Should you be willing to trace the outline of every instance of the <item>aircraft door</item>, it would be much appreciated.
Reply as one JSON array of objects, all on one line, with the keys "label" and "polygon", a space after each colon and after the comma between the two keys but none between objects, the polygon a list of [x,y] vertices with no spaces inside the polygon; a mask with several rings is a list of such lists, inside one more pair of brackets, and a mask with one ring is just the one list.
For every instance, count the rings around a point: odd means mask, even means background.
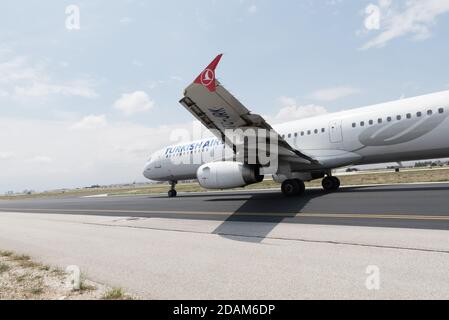
[{"label": "aircraft door", "polygon": [[336,120],[338,121],[333,121],[329,123],[329,127],[330,141],[332,143],[341,143],[343,140],[342,125],[342,121],[340,120]]}]

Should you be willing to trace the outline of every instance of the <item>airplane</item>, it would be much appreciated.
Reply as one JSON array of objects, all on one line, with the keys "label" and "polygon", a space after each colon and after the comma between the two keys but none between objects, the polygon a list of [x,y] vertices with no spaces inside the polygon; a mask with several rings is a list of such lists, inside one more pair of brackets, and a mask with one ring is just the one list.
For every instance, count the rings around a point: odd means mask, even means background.
[{"label": "airplane", "polygon": [[[169,146],[152,154],[145,166],[143,174],[146,178],[155,181],[169,182],[170,186],[168,196],[172,198],[177,196],[176,186],[178,181],[197,180],[203,188],[224,190],[238,188],[261,182],[269,172],[277,183],[281,184],[282,193],[287,197],[300,196],[305,192],[305,182],[322,179],[322,187],[327,193],[340,189],[340,180],[332,174],[333,170],[348,166],[442,158],[449,157],[449,90],[431,94],[303,119],[272,126],[261,116],[250,111],[216,80],[216,69],[222,57],[220,53],[185,90],[180,103],[216,137]],[[236,157],[236,143],[227,138],[226,132],[231,129],[236,130],[241,129],[268,130],[276,136],[277,149],[273,155],[277,163],[274,172],[265,169],[270,165],[257,160],[250,164],[245,157]],[[194,156],[199,156],[200,161],[191,161]],[[257,148],[257,146],[246,146],[245,150]]]}]

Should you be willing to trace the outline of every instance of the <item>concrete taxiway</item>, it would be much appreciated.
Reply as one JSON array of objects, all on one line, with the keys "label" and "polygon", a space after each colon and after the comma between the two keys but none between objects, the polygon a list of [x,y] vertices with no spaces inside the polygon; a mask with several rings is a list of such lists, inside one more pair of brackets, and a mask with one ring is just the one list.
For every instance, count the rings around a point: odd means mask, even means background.
[{"label": "concrete taxiway", "polygon": [[[205,194],[181,194],[179,198],[171,199],[159,195],[155,196],[47,199],[14,201],[0,201],[0,248],[14,250],[32,255],[38,260],[64,267],[73,264],[78,265],[94,280],[125,288],[145,298],[220,298],[224,299],[337,298],[449,298],[449,184],[425,184],[346,188],[330,195],[318,190],[310,190],[304,197],[287,199],[276,191],[211,193]],[[370,265],[379,270],[379,290],[369,290],[368,281]]]}]

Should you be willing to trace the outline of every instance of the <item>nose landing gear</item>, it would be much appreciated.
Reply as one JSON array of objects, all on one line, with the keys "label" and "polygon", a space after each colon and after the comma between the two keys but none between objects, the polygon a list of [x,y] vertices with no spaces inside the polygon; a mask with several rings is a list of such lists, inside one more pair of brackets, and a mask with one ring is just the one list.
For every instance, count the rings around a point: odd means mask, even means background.
[{"label": "nose landing gear", "polygon": [[341,183],[339,179],[335,177],[331,176],[327,176],[327,177],[323,179],[322,184],[323,189],[327,192],[337,191],[340,187]]},{"label": "nose landing gear", "polygon": [[173,198],[177,196],[177,192],[175,188],[177,183],[177,181],[172,181],[170,182],[171,188],[168,192],[168,196],[169,198]]}]

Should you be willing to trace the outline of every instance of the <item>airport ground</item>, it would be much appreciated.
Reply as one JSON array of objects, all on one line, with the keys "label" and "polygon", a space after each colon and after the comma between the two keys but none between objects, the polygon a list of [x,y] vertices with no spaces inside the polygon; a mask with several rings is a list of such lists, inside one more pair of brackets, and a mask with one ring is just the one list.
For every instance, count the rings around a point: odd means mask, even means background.
[{"label": "airport ground", "polygon": [[120,287],[143,298],[155,299],[449,299],[449,183],[415,184],[345,187],[338,192],[327,194],[318,189],[309,189],[303,197],[286,199],[278,190],[181,193],[177,199],[169,199],[164,195],[148,195],[85,197],[75,196],[7,201],[0,201],[0,248],[31,255],[36,261],[63,268],[69,265],[78,265],[92,280],[113,287]]},{"label": "airport ground", "polygon": [[[444,182],[449,181],[449,168],[446,166],[443,167],[425,168],[409,168],[401,169],[400,173],[393,170],[370,170],[346,173],[342,172],[336,174],[341,180],[344,186],[372,185],[385,184],[412,183]],[[167,183],[159,184],[144,184],[112,186],[106,186],[91,188],[67,189],[52,191],[39,192],[30,194],[0,195],[0,200],[13,200],[43,198],[49,198],[73,196],[84,196],[106,194],[111,196],[118,195],[149,195],[153,194],[166,193],[168,189]],[[242,190],[258,190],[269,189],[278,190],[281,186],[269,178],[260,183],[248,186]],[[191,183],[181,183],[177,186],[177,190],[181,192],[208,192],[195,182]],[[306,187],[319,187],[321,184],[321,180],[317,180],[306,183]],[[240,191],[243,189],[237,189],[234,191]]]}]

